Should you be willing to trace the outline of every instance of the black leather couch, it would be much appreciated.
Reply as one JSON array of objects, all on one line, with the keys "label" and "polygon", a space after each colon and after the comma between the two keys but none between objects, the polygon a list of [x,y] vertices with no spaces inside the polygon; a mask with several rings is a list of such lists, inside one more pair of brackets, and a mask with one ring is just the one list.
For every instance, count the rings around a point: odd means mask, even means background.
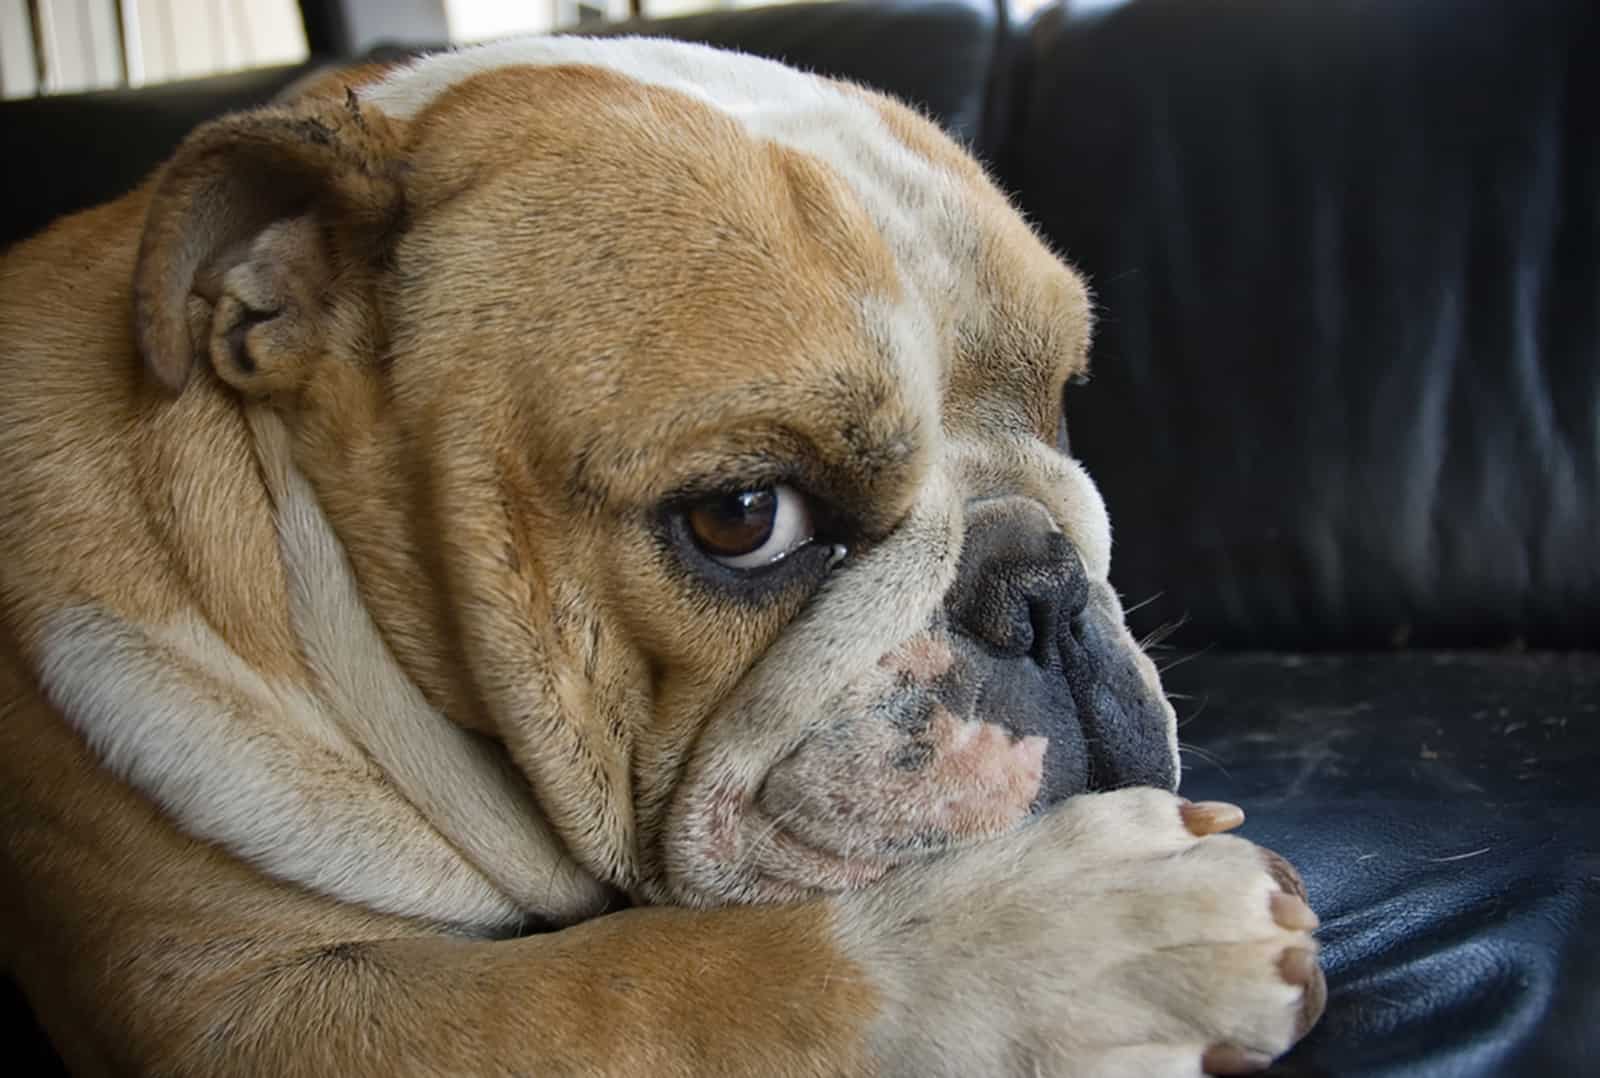
[{"label": "black leather couch", "polygon": [[[1586,0],[1137,0],[1090,17],[1052,9],[1020,26],[986,3],[814,4],[663,22],[649,30],[740,47],[886,88],[919,102],[977,150],[1031,218],[1092,280],[1100,311],[1092,381],[1068,391],[1071,446],[1101,483],[1117,530],[1114,576],[1144,630],[1167,627],[1168,682],[1185,715],[1186,793],[1244,804],[1250,833],[1299,864],[1320,914],[1331,993],[1326,1019],[1277,1071],[1297,1075],[1532,1076],[1600,1073],[1600,255],[1600,6]],[[35,230],[54,214],[127,189],[200,118],[264,98],[299,72],[282,69],[183,86],[0,106],[10,196],[0,211],[0,244]],[[11,1058],[42,1067],[48,1054],[19,1037]]]}]

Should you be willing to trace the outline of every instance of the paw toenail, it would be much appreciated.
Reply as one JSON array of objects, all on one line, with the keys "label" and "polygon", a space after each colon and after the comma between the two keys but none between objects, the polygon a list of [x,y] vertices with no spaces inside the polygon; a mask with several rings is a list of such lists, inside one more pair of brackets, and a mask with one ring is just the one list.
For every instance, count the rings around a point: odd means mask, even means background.
[{"label": "paw toenail", "polygon": [[1292,894],[1276,892],[1270,896],[1269,902],[1271,913],[1275,922],[1281,927],[1292,930],[1303,931],[1311,931],[1316,929],[1320,923],[1314,911],[1300,898]]},{"label": "paw toenail", "polygon": [[1284,981],[1295,986],[1304,987],[1310,984],[1317,974],[1318,966],[1315,954],[1309,948],[1297,947],[1286,948],[1278,960],[1278,968]]},{"label": "paw toenail", "polygon": [[1327,998],[1327,990],[1326,979],[1319,965],[1313,962],[1311,980],[1305,985],[1296,1021],[1294,1039],[1297,1043],[1313,1027],[1324,1011]]},{"label": "paw toenail", "polygon": [[1263,1053],[1225,1044],[1213,1046],[1207,1049],[1202,1058],[1202,1068],[1206,1074],[1219,1076],[1250,1075],[1265,1070],[1272,1062],[1271,1057]]},{"label": "paw toenail", "polygon": [[1284,858],[1270,850],[1262,849],[1261,853],[1266,863],[1267,870],[1283,891],[1299,898],[1304,901],[1309,898],[1304,884],[1296,870]]},{"label": "paw toenail", "polygon": [[1187,828],[1193,835],[1201,837],[1234,829],[1244,822],[1245,817],[1242,809],[1229,803],[1221,802],[1184,803],[1180,807],[1180,815]]}]

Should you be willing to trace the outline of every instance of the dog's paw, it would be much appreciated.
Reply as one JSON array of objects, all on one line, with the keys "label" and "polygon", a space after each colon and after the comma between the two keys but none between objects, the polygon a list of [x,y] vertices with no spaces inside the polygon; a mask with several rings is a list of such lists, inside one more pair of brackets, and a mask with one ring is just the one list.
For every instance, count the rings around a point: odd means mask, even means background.
[{"label": "dog's paw", "polygon": [[838,899],[838,926],[847,946],[879,991],[881,1007],[871,1040],[883,1073],[913,1075],[1033,1075],[1158,1078],[1253,1073],[1292,1045],[1320,1015],[1326,992],[1310,931],[1317,925],[1296,872],[1277,855],[1225,832],[1243,820],[1233,805],[1188,803],[1162,790],[1133,789],[1072,798],[1022,830],[931,864],[898,872],[876,887]]}]

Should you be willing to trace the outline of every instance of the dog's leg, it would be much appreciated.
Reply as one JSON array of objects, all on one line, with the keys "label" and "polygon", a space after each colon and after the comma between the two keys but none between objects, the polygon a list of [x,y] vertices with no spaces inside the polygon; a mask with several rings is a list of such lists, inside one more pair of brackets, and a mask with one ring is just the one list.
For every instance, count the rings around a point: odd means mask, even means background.
[{"label": "dog's leg", "polygon": [[4,955],[72,1069],[84,1073],[228,1075],[575,1074],[591,1075],[838,1074],[863,1073],[864,1031],[873,1008],[869,985],[833,941],[828,907],[820,902],[784,909],[634,910],[554,933],[503,942],[477,939],[321,898],[262,876],[224,854],[178,833],[133,792],[99,768],[72,732],[6,670],[0,712],[0,881],[4,895]]},{"label": "dog's leg", "polygon": [[70,1064],[81,1074],[262,1075],[943,1075],[1180,1076],[1245,1072],[1287,1047],[1320,1008],[1321,980],[1293,873],[1249,843],[1213,832],[1229,822],[1153,789],[1076,798],[1022,831],[894,876],[863,892],[783,907],[630,910],[541,936],[493,942],[332,901],[266,878],[208,845],[185,837],[99,766],[40,698],[0,665],[0,874],[5,958]]}]

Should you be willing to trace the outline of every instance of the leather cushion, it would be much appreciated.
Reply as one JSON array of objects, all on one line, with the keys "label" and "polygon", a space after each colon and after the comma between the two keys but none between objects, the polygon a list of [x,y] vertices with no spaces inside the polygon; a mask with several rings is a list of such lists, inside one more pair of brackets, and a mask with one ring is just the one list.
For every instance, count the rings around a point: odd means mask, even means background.
[{"label": "leather cushion", "polygon": [[170,155],[191,128],[222,113],[259,105],[311,69],[311,65],[289,65],[145,88],[0,102],[0,130],[6,155],[4,200],[0,205],[0,248],[35,233],[59,216],[116,198],[131,190]]},{"label": "leather cushion", "polygon": [[1071,443],[1103,488],[1117,532],[1112,578],[1131,601],[1161,595],[1138,615],[1141,630],[1186,616],[1179,640],[1237,647],[1365,648],[1410,645],[1595,647],[1600,636],[1600,197],[1600,6],[1589,0],[1235,0],[1137,0],[1094,19],[1051,12],[1030,29],[1001,176],[1058,248],[1088,273],[1100,311],[1090,384],[1067,391]]},{"label": "leather cushion", "polygon": [[1600,804],[1600,655],[1441,652],[1349,655],[1207,654],[1172,667],[1165,680],[1179,700],[1186,760],[1182,791],[1188,798],[1233,800],[1247,810],[1244,834],[1280,852],[1301,870],[1318,915],[1330,992],[1326,1017],[1276,1074],[1464,1078],[1588,1073],[1600,1054]]}]

